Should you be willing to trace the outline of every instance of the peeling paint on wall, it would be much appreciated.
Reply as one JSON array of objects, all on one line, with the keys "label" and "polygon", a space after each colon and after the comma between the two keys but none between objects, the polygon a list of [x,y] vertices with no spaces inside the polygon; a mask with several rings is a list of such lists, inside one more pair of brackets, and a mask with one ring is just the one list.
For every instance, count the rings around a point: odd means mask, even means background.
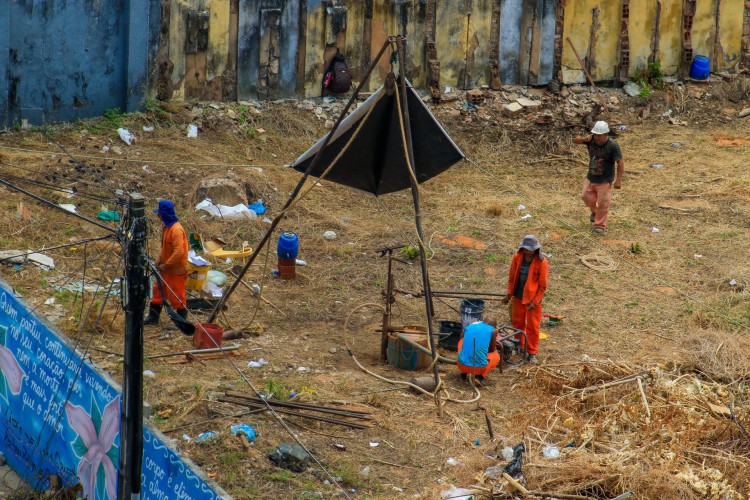
[{"label": "peeling paint on wall", "polygon": [[0,1],[0,108],[0,128],[25,119],[34,124],[96,116],[111,108],[130,111],[140,108],[147,89],[149,59],[153,53],[149,48],[149,41],[157,38],[153,32],[159,25],[151,22],[152,9],[147,0],[137,0],[97,4],[95,10],[87,0],[68,0],[64,2]]}]

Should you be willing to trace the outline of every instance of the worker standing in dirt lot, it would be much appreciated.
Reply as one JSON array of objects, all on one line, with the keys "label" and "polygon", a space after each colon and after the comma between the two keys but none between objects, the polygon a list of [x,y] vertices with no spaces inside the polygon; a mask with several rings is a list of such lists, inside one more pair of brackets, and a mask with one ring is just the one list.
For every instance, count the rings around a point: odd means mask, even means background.
[{"label": "worker standing in dirt lot", "polygon": [[[542,315],[542,307],[541,303],[548,285],[548,260],[541,250],[541,246],[536,236],[526,234],[512,260],[509,274],[506,297],[501,301],[506,305],[512,300],[512,323],[514,328],[525,332],[528,340],[527,353],[527,361],[533,364],[537,363],[539,332]],[[522,347],[524,342],[521,336]]]},{"label": "worker standing in dirt lot", "polygon": [[[188,242],[186,234],[175,213],[173,201],[161,200],[155,212],[162,221],[162,242],[160,254],[156,264],[163,281],[162,287],[171,305],[181,317],[186,318],[188,311],[185,307],[186,297],[187,263],[188,253]],[[158,324],[159,318],[164,300],[157,282],[153,287],[153,295],[147,316],[143,324]]]},{"label": "worker standing in dirt lot", "polygon": [[[612,188],[621,189],[624,163],[619,145],[609,138],[609,125],[603,121],[598,121],[593,128],[590,135],[583,137],[574,137],[573,142],[577,144],[586,144],[589,155],[589,169],[585,180],[581,197],[590,210],[590,221],[594,224],[593,231],[600,234],[605,232],[607,219],[612,196]],[[615,162],[617,162],[617,167],[615,173]]]},{"label": "worker standing in dirt lot", "polygon": [[488,317],[483,321],[478,321],[470,324],[465,327],[458,344],[458,356],[457,363],[462,379],[466,380],[468,374],[474,374],[475,384],[484,385],[485,378],[491,370],[497,367],[500,361],[500,355],[496,350],[497,328],[497,322],[494,318]]}]

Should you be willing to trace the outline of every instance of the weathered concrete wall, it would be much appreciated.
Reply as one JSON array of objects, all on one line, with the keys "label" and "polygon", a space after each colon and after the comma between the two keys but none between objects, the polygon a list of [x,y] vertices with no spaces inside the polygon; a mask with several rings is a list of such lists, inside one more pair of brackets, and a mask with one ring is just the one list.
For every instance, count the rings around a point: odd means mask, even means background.
[{"label": "weathered concrete wall", "polygon": [[[594,80],[617,80],[640,75],[650,62],[659,61],[665,74],[687,74],[694,55],[709,56],[714,71],[730,69],[740,62],[750,63],[750,0],[112,0],[68,0],[64,1],[0,0],[0,82],[0,127],[26,119],[33,123],[98,115],[113,107],[130,111],[139,108],[146,94],[164,99],[177,98],[227,100],[321,95],[321,77],[337,48],[345,55],[356,84],[390,34],[407,36],[406,73],[416,86],[428,86],[434,96],[447,86],[461,88],[508,83],[543,85],[556,76],[566,83],[587,81],[566,38],[573,42]],[[383,82],[390,67],[390,49],[374,70],[367,90],[374,90]]]},{"label": "weathered concrete wall", "polygon": [[20,123],[24,118],[33,124],[101,115],[109,108],[131,111],[139,108],[147,90],[149,61],[154,55],[148,44],[156,38],[154,31],[158,25],[150,18],[156,11],[148,0],[120,0],[113,2],[86,0],[68,0],[64,2],[42,2],[31,0],[0,1],[0,113],[0,127]]}]

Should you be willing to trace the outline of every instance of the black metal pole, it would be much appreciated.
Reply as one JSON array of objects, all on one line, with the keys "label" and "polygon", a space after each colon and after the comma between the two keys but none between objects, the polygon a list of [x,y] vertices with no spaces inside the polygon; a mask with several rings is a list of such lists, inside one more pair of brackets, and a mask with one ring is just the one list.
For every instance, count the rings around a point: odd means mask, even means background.
[{"label": "black metal pole", "polygon": [[143,449],[143,389],[142,384],[143,362],[143,316],[148,293],[148,270],[146,256],[147,224],[146,224],[143,195],[132,192],[125,221],[125,276],[122,296],[125,315],[125,331],[123,377],[123,393],[120,435],[120,462],[118,488],[118,500],[140,500],[141,486],[141,468]]},{"label": "black metal pole", "polygon": [[425,295],[425,303],[427,318],[428,334],[430,338],[431,353],[433,360],[433,369],[436,386],[439,382],[438,363],[434,362],[437,358],[436,341],[432,325],[433,313],[433,308],[425,248],[423,243],[424,239],[421,223],[421,215],[418,185],[416,181],[416,174],[407,96],[407,91],[405,71],[405,38],[400,36],[396,41],[398,50],[400,81],[401,90],[400,94],[401,104],[407,147],[407,152],[413,175],[410,175],[411,188],[415,212],[415,224],[419,238],[418,243],[420,251],[423,284]]},{"label": "black metal pole", "polygon": [[206,322],[210,323],[214,322],[221,308],[240,283],[259,253],[275,230],[284,214],[285,210],[291,205],[301,189],[309,175],[317,165],[326,147],[362,89],[367,82],[372,71],[376,67],[378,62],[391,42],[389,37],[385,42],[373,61],[343,110],[329,133],[325,138],[323,143],[285,204],[280,212],[273,220],[269,228],[262,238],[232,285],[219,301]]}]

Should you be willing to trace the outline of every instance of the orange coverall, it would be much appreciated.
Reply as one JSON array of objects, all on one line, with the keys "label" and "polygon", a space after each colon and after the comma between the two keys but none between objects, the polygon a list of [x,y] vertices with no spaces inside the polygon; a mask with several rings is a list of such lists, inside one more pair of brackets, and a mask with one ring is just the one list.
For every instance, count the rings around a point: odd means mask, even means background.
[{"label": "orange coverall", "polygon": [[[158,263],[164,268],[159,272],[163,278],[163,288],[169,302],[174,309],[184,309],[186,301],[186,290],[188,247],[188,243],[185,231],[178,221],[168,228],[164,226],[162,236],[162,244]],[[163,304],[164,299],[159,290],[158,283],[153,286],[152,304],[156,305]]]},{"label": "orange coverall", "polygon": [[[521,264],[524,258],[523,250],[519,250],[514,256],[510,268],[507,291],[508,295],[512,297],[512,323],[514,328],[525,331],[528,339],[527,354],[538,354],[539,331],[542,315],[541,303],[548,284],[548,259],[538,250],[534,256],[530,265],[528,277],[523,292],[523,297],[520,301],[515,295],[515,290],[519,277]],[[527,308],[532,302],[536,305],[531,311]],[[523,346],[523,337],[520,338]]]}]

